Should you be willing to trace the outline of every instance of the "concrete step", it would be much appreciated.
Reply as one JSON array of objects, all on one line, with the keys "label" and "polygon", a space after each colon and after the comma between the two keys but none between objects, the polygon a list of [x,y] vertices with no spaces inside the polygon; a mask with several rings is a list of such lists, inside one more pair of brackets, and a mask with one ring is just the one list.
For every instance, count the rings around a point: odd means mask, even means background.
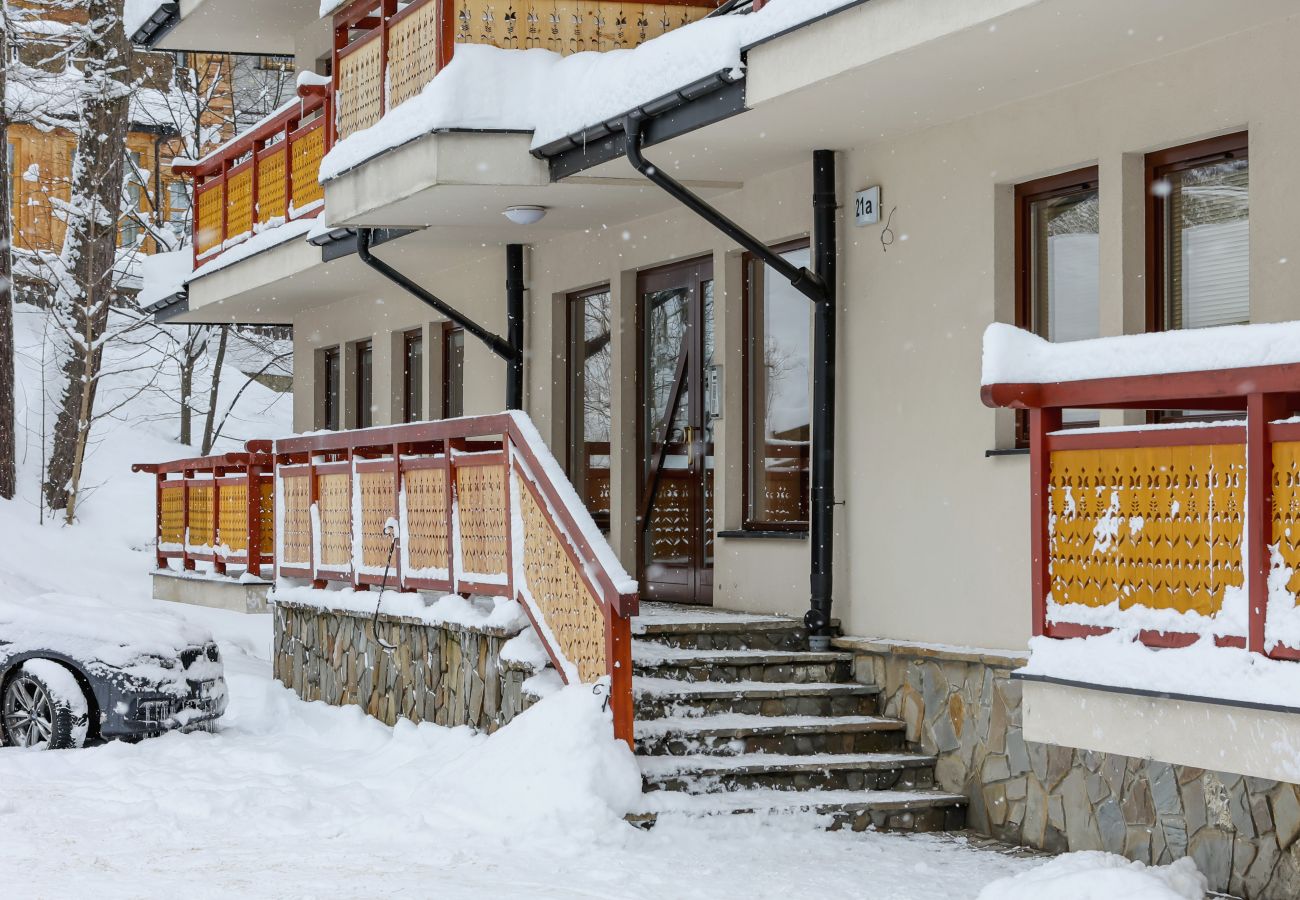
[{"label": "concrete step", "polygon": [[807,649],[807,632],[798,620],[786,617],[709,613],[701,614],[681,613],[676,616],[651,614],[639,617],[633,621],[633,634],[636,639],[684,649],[712,650],[754,649],[794,651]]},{"label": "concrete step", "polygon": [[840,652],[776,651],[748,649],[734,650],[705,650],[678,648],[634,640],[632,650],[634,674],[694,682],[738,682],[743,681],[804,683],[848,681],[852,675],[853,654]]},{"label": "concrete step", "polygon": [[678,716],[637,722],[635,728],[637,751],[642,754],[679,756],[701,754],[733,756],[748,753],[801,754],[900,751],[904,748],[905,725],[901,720],[874,716],[768,716],[727,713],[700,717]]},{"label": "concrete step", "polygon": [[728,756],[702,755],[680,756],[646,756],[638,758],[646,790],[673,790],[691,793],[710,793],[760,788],[783,790],[908,790],[933,787],[935,757],[912,753],[823,754],[809,755],[759,754]]},{"label": "concrete step", "polygon": [[650,827],[663,817],[695,817],[743,813],[777,815],[812,815],[818,817],[820,824],[831,830],[847,828],[858,831],[874,828],[879,830],[909,832],[958,830],[964,826],[965,798],[960,795],[931,790],[873,791],[785,791],[766,789],[754,789],[711,794],[691,794],[674,791],[651,791],[643,795],[641,807],[627,816],[628,820],[643,827]]},{"label": "concrete step", "polygon": [[680,679],[636,676],[633,680],[637,721],[644,721],[671,716],[707,715],[729,713],[770,716],[793,715],[833,716],[844,715],[873,715],[878,712],[880,691],[877,686],[852,683],[815,682],[807,684],[748,681],[721,683],[710,681],[689,682]]}]

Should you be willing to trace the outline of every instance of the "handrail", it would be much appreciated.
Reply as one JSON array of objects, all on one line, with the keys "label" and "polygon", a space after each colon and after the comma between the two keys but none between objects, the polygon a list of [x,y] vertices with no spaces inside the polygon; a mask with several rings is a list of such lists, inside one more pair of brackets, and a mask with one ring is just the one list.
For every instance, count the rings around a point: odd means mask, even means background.
[{"label": "handrail", "polygon": [[383,528],[396,519],[398,555],[386,582],[402,591],[421,590],[509,597],[520,602],[565,683],[608,680],[616,736],[631,743],[633,714],[630,620],[638,611],[638,592],[530,420],[519,412],[284,438],[275,442],[277,509],[277,578],[297,578],[319,589],[338,582],[364,591],[381,584],[391,541]]},{"label": "handrail", "polygon": [[[1285,644],[1281,622],[1295,608],[1294,573],[1300,572],[1300,423],[1286,418],[1300,407],[1300,364],[1278,364],[1243,368],[1112,377],[1063,382],[986,384],[980,391],[985,405],[1028,411],[1031,514],[1031,582],[1034,635],[1063,638],[1101,633],[1116,627],[1107,614],[1062,617],[1060,602],[1098,608],[1123,594],[1125,612],[1137,607],[1179,612],[1149,619],[1171,624],[1140,628],[1139,638],[1152,647],[1184,646],[1209,633],[1218,645],[1242,647],[1274,658],[1300,660],[1300,648]],[[1244,411],[1244,419],[1118,428],[1063,429],[1065,408],[1206,411]],[[1229,590],[1244,592],[1243,628],[1218,622]],[[1188,622],[1201,624],[1194,634],[1179,625]],[[1180,611],[1171,598],[1191,607]],[[1048,615],[1054,603],[1057,621]]]}]

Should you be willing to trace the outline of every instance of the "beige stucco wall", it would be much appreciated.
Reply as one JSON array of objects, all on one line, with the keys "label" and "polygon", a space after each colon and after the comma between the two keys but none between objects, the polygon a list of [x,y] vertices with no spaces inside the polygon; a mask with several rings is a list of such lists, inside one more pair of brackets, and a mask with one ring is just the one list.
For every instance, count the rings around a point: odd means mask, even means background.
[{"label": "beige stucco wall", "polygon": [[[1300,24],[1290,20],[887,142],[864,140],[841,153],[840,200],[847,207],[856,188],[880,183],[896,240],[882,251],[881,226],[841,228],[840,341],[836,611],[848,633],[1001,648],[1022,648],[1029,631],[1027,461],[1024,457],[985,458],[985,450],[1009,444],[1011,418],[979,403],[980,335],[989,321],[1011,318],[1012,186],[1021,181],[1096,163],[1101,171],[1101,329],[1107,335],[1142,329],[1144,302],[1142,153],[1248,127],[1251,135],[1251,314],[1260,321],[1296,318],[1300,311],[1300,172],[1292,161],[1300,139],[1292,86],[1300,82]],[[617,314],[616,366],[637,352],[631,324],[636,270],[711,253],[719,294],[717,332],[725,337],[725,414],[717,429],[718,472],[716,523],[722,529],[740,526],[740,272],[737,249],[693,216],[676,211],[535,243],[529,256],[528,407],[544,433],[561,446],[564,424],[563,295],[604,281],[613,284]],[[807,607],[807,541],[718,540],[714,598],[718,606],[799,613]],[[437,318],[394,291],[314,311],[295,322],[300,361],[320,347],[375,335],[377,422],[390,421],[391,334]],[[805,164],[761,176],[715,202],[765,240],[778,241],[808,232],[811,167]],[[473,252],[428,284],[440,295],[503,331],[503,250],[495,247]],[[466,411],[486,412],[500,409],[505,368],[470,337],[466,342]],[[633,433],[637,402],[626,365],[613,430],[627,442],[615,460],[614,489],[628,510],[635,491]],[[297,427],[312,426],[311,366],[298,366]],[[630,566],[634,522],[616,518],[610,538]],[[403,238],[382,253],[399,265]]]}]

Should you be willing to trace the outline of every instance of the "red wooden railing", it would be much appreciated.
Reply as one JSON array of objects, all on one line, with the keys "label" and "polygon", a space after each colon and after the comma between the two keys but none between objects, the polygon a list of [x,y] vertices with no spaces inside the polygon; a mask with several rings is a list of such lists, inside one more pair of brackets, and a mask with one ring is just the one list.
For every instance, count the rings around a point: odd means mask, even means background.
[{"label": "red wooden railing", "polygon": [[[277,495],[277,579],[300,579],[317,589],[339,582],[364,591],[386,579],[392,589],[511,597],[521,602],[562,679],[587,683],[608,677],[616,736],[631,743],[633,714],[630,621],[639,608],[636,586],[622,570],[580,499],[525,415],[503,414],[287,438],[274,442]],[[386,528],[397,525],[396,543]]]},{"label": "red wooden railing", "polygon": [[196,268],[261,231],[290,221],[317,216],[323,207],[323,190],[319,182],[319,165],[329,148],[332,113],[332,93],[328,85],[310,85],[299,88],[300,95],[245,132],[222,145],[196,163],[174,163],[173,172],[194,178],[193,227],[193,254]]},{"label": "red wooden railing", "polygon": [[258,576],[274,561],[274,508],[271,442],[257,441],[248,443],[246,452],[182,459],[164,463],[132,465],[133,472],[146,472],[155,475],[155,564],[160,571],[170,569],[170,559],[181,559],[183,571],[195,571],[198,562],[211,563],[215,573],[224,575],[230,565],[241,566],[247,573]]},{"label": "red wooden railing", "polygon": [[[1290,616],[1300,595],[1300,422],[1286,418],[1300,407],[1300,364],[1045,383],[994,383],[981,389],[985,405],[1029,411],[1032,633],[1065,639],[1110,631],[1106,624],[1052,620],[1048,606],[1064,601],[1084,607],[1114,604],[1122,611],[1140,607],[1215,617],[1231,591],[1245,592],[1245,615],[1236,626],[1211,630],[1218,645],[1243,647],[1275,658],[1300,660],[1300,649],[1269,636],[1269,614]],[[1062,429],[1063,408],[1169,410],[1206,414],[1244,413],[1244,422],[1218,419],[1119,429]],[[1151,647],[1186,646],[1206,633],[1146,628],[1138,636]]]}]

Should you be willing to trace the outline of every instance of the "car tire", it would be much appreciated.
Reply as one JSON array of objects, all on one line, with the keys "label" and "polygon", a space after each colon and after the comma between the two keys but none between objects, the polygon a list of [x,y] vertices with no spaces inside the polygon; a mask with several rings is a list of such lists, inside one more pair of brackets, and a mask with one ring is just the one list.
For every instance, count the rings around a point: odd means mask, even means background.
[{"label": "car tire", "polygon": [[50,750],[80,748],[85,744],[89,718],[89,703],[84,691],[71,671],[53,660],[36,659],[27,661],[9,678],[0,697],[0,723],[5,745],[33,749]]}]

